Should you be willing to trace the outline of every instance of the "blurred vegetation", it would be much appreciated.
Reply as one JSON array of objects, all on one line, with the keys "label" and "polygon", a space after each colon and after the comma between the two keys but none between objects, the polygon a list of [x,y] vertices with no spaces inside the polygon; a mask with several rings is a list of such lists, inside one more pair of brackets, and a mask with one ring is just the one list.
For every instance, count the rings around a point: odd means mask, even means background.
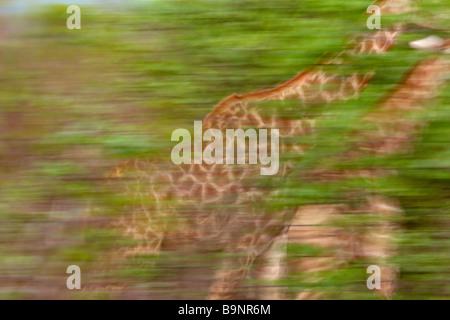
[{"label": "blurred vegetation", "polygon": [[[194,120],[202,119],[218,101],[235,92],[242,93],[272,86],[286,80],[330,53],[340,52],[353,35],[367,33],[366,16],[362,14],[370,3],[365,0],[340,1],[246,0],[160,0],[145,2],[131,2],[124,5],[82,6],[82,30],[68,30],[65,25],[68,16],[65,5],[50,5],[15,16],[1,17],[0,33],[0,298],[114,298],[114,290],[105,290],[105,282],[112,287],[126,283],[138,290],[152,290],[148,280],[159,275],[150,258],[136,259],[120,271],[109,269],[102,254],[115,245],[116,233],[101,227],[121,201],[112,197],[104,187],[106,174],[119,161],[137,157],[169,157],[170,135],[175,128],[191,128]],[[418,31],[402,36],[394,49],[382,56],[373,55],[356,60],[344,71],[376,69],[376,76],[357,100],[336,103],[305,111],[305,116],[326,115],[315,135],[304,142],[318,145],[314,150],[297,161],[299,170],[307,170],[322,160],[335,167],[376,165],[397,170],[399,176],[374,182],[352,181],[345,184],[309,184],[298,181],[287,181],[284,196],[274,206],[332,203],[356,187],[385,194],[399,200],[404,210],[401,222],[400,253],[391,261],[401,267],[400,286],[395,299],[444,299],[450,296],[450,284],[448,278],[450,254],[450,152],[449,145],[450,97],[448,85],[433,102],[433,106],[416,116],[428,122],[411,153],[347,164],[334,163],[332,155],[344,150],[352,138],[350,133],[362,126],[357,120],[385,97],[412,66],[430,54],[409,49],[407,42],[427,35]],[[324,275],[324,280],[313,284],[337,299],[379,299],[365,287],[367,261],[359,260]],[[431,22],[439,29],[450,30],[448,1],[419,2],[420,12],[383,18],[382,27],[399,22]],[[65,288],[67,266],[73,264],[81,266],[83,283],[93,290],[70,292]],[[299,275],[290,275],[282,282],[294,293],[308,286]],[[315,255],[314,247],[289,246],[290,253],[297,255]],[[99,208],[86,224],[85,219],[87,208]],[[362,223],[356,216],[350,223]]]}]

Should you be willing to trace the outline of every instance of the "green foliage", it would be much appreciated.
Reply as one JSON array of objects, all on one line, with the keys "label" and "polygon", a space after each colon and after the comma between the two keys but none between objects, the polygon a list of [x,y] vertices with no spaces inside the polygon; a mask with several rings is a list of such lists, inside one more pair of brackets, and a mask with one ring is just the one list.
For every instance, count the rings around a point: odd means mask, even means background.
[{"label": "green foliage", "polygon": [[[7,278],[0,291],[0,299],[40,297],[40,290],[51,282],[60,284],[54,292],[65,296],[65,268],[76,261],[88,275],[85,281],[101,285],[130,280],[141,290],[156,290],[147,282],[162,275],[155,257],[145,257],[131,262],[119,274],[104,267],[101,261],[104,253],[119,246],[116,231],[101,228],[126,200],[112,195],[104,184],[110,168],[122,160],[138,157],[167,158],[171,131],[181,127],[191,128],[193,120],[201,120],[218,101],[235,92],[240,93],[271,87],[290,78],[325,55],[340,52],[353,35],[367,33],[365,10],[368,4],[365,0],[340,1],[246,0],[164,0],[132,3],[122,8],[86,6],[82,8],[82,30],[69,30],[65,27],[66,5],[47,6],[35,12],[7,20],[14,32],[1,39],[0,111],[0,273]],[[450,290],[447,279],[450,243],[449,233],[450,183],[449,138],[450,98],[448,85],[426,111],[416,115],[429,124],[423,129],[413,152],[381,159],[368,158],[348,163],[337,162],[335,156],[355,140],[353,132],[366,129],[359,119],[385,97],[412,66],[430,54],[408,49],[407,42],[425,35],[420,31],[399,37],[398,45],[386,54],[355,57],[336,71],[343,74],[359,71],[377,70],[373,81],[357,100],[318,106],[301,112],[306,116],[324,115],[315,134],[300,141],[314,147],[310,152],[298,158],[294,175],[322,165],[340,170],[374,165],[398,170],[398,176],[371,182],[355,179],[342,183],[311,183],[291,178],[280,187],[281,197],[269,205],[274,208],[297,205],[343,202],[348,192],[359,188],[370,194],[376,192],[398,199],[403,207],[401,249],[392,262],[399,264],[402,271],[399,291],[395,298],[404,299],[448,298]],[[322,281],[314,284],[305,282],[304,275],[291,275],[280,282],[292,289],[292,294],[309,286],[328,292],[336,299],[371,299],[377,297],[365,288],[367,261],[355,261],[338,270],[324,272]],[[422,23],[432,21],[443,30],[449,30],[447,2],[441,1],[420,2],[420,13],[382,18],[383,27],[402,21]],[[69,297],[100,299],[111,297],[111,292],[100,289],[91,294],[77,293]],[[342,223],[353,226],[368,225],[367,217],[354,216]],[[293,255],[320,254],[316,248],[290,248]],[[106,208],[101,212],[86,213],[88,206]],[[92,225],[84,226],[82,220],[95,217]],[[28,288],[22,289],[18,284],[28,281]],[[296,106],[280,104],[280,108],[288,109]]]}]

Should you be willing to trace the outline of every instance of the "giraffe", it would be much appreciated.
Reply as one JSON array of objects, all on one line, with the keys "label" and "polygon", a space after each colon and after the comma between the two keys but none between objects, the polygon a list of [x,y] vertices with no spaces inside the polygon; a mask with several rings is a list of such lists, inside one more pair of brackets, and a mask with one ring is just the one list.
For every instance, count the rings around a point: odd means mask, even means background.
[{"label": "giraffe", "polygon": [[[207,120],[211,119],[215,120],[213,127],[220,127],[223,121],[231,118],[244,107],[257,120],[253,123],[248,120],[238,122],[238,126],[251,123],[250,128],[265,121],[254,108],[248,109],[248,105],[253,102],[296,99],[300,98],[305,104],[311,101],[317,102],[328,102],[356,98],[361,91],[368,83],[374,74],[368,73],[362,75],[354,74],[340,80],[340,85],[336,84],[336,75],[328,74],[320,70],[313,69],[302,73],[293,79],[276,88],[242,95],[233,95],[225,99],[214,108],[212,113],[206,117]],[[247,273],[250,265],[253,261],[255,256],[269,260],[268,266],[263,266],[263,271],[259,273],[273,279],[278,278],[271,275],[279,273],[279,266],[274,266],[270,261],[271,249],[263,246],[261,252],[255,252],[249,261],[242,262],[247,264],[246,270],[237,269],[235,274],[230,274],[230,268],[224,268],[218,272],[218,282],[211,289],[210,298],[215,299],[230,298],[224,292],[233,292],[238,285],[229,280],[237,278],[236,282],[240,282]],[[337,55],[337,59],[326,60],[325,64],[342,63],[342,57],[347,54],[352,55],[370,53],[383,53],[391,48],[396,38],[403,30],[403,26],[398,26],[391,30],[378,31],[366,37],[354,47]],[[290,130],[285,137],[297,137],[312,132],[304,130],[308,127],[304,120],[292,120],[286,123]],[[301,153],[307,151],[304,147],[298,145],[290,146],[283,145],[279,148],[285,153],[292,152]],[[283,127],[280,120],[274,122],[273,115],[270,121],[273,127]],[[265,297],[279,298],[281,294],[266,292]],[[276,223],[284,225],[293,215],[291,215]],[[288,163],[282,172],[289,172],[290,164]],[[226,128],[235,126],[227,124]],[[267,243],[264,237],[263,245]],[[319,83],[313,83],[318,79]],[[279,235],[283,238],[283,232]],[[300,129],[297,133],[296,128]]]},{"label": "giraffe", "polygon": [[[318,247],[332,250],[332,254],[328,253],[322,256],[299,258],[291,264],[291,270],[311,274],[309,280],[313,282],[318,280],[318,274],[322,271],[338,267],[350,259],[365,257],[382,266],[382,285],[378,292],[386,298],[391,298],[396,286],[396,275],[399,269],[394,266],[388,266],[386,260],[396,252],[394,237],[397,226],[388,219],[381,220],[375,228],[368,226],[358,232],[341,228],[333,225],[333,220],[337,220],[352,209],[345,205],[313,205],[299,208],[293,220],[287,235],[289,242],[307,244]],[[366,115],[362,121],[374,124],[374,130],[359,133],[361,141],[348,149],[345,153],[339,156],[345,159],[361,158],[368,154],[373,154],[381,156],[404,152],[411,148],[415,137],[420,129],[424,124],[413,120],[408,116],[411,112],[424,107],[424,102],[432,98],[444,81],[444,77],[450,73],[450,62],[442,58],[431,58],[420,62],[410,71],[389,97]],[[395,200],[379,195],[368,195],[364,206],[353,210],[389,217],[395,217],[402,213],[401,207]],[[371,179],[395,175],[393,171],[378,169],[361,170],[339,173],[318,169],[317,174],[323,176],[324,181],[350,179],[356,177]],[[297,299],[317,299],[324,296],[319,292],[302,292],[297,295]],[[441,45],[438,50],[445,50]]]},{"label": "giraffe", "polygon": [[[125,194],[131,200],[117,226],[130,237],[138,241],[138,245],[123,253],[132,256],[143,254],[158,255],[161,251],[180,250],[208,250],[225,254],[221,267],[216,271],[208,291],[208,299],[229,299],[235,296],[241,282],[247,275],[256,258],[268,253],[276,237],[286,234],[287,227],[295,214],[295,210],[287,209],[276,212],[266,211],[259,205],[274,192],[270,187],[262,186],[258,178],[259,167],[246,165],[209,165],[203,164],[177,165],[156,163],[150,159],[128,161],[115,168],[110,176],[124,184]],[[347,55],[378,53],[386,52],[394,45],[396,37],[406,29],[402,24],[391,29],[377,31],[364,38],[351,49],[345,50],[332,59],[327,59],[317,66],[304,71],[289,81],[274,88],[245,94],[234,94],[221,101],[203,121],[203,131],[212,128],[221,130],[250,127],[257,128],[279,128],[281,139],[301,137],[310,134],[314,129],[313,120],[288,117],[284,114],[280,115],[273,109],[261,107],[266,101],[296,101],[305,105],[331,102],[356,98],[372,78],[373,73],[357,74],[342,76],[326,72],[326,65],[341,65]],[[309,147],[282,141],[280,148],[281,153],[304,153]],[[287,163],[282,166],[279,177],[274,178],[276,184],[289,173],[292,164]]]},{"label": "giraffe", "polygon": [[[212,239],[222,232],[227,237],[234,232],[222,230],[220,226],[244,223],[226,214],[214,214],[198,205],[199,201],[205,208],[221,202],[230,207],[234,205],[238,206],[260,200],[263,195],[261,191],[245,182],[257,171],[255,167],[208,165],[179,165],[176,171],[167,173],[167,169],[162,169],[150,161],[135,160],[126,162],[115,169],[111,176],[125,178],[127,195],[141,202],[141,206],[133,206],[134,213],[129,217],[124,217],[120,223],[126,234],[141,242],[126,253],[130,255],[143,254],[158,254],[165,238],[167,244],[170,232],[176,234],[177,246],[192,239]],[[314,69],[302,73],[286,83],[272,89],[241,95],[234,94],[220,102],[206,118],[203,124],[204,130],[211,128],[221,129],[240,128],[245,126],[261,128],[281,128],[281,137],[298,136],[310,133],[313,129],[311,120],[278,119],[273,115],[265,118],[252,102],[295,99],[305,102],[329,101],[356,97],[370,79],[371,74],[358,75],[354,74],[342,78]],[[226,267],[219,272],[217,284],[211,290],[210,298],[220,298],[229,297],[237,288],[253,260],[270,242],[270,237],[261,232],[260,239],[256,242],[248,236],[241,238],[242,244],[236,244],[226,238],[219,241],[233,245],[224,251],[247,250],[249,244],[253,246],[251,256],[245,261],[231,262],[245,266],[244,272],[239,267],[231,277],[238,279],[234,282],[219,279],[230,279],[228,275],[220,275],[220,272],[228,272]],[[374,43],[370,50],[385,51],[391,47],[399,30],[378,32],[363,41]],[[282,214],[279,219],[259,218],[253,222],[261,225],[247,228],[258,230],[271,230],[275,234],[279,234],[289,217]],[[173,197],[182,203],[183,208],[190,207],[195,214],[185,214],[184,220],[189,219],[191,224],[208,226],[201,228],[187,228],[182,225],[173,226],[183,220],[175,218],[170,214],[176,211]],[[304,152],[301,146],[281,144],[281,153],[290,147],[292,152]],[[361,52],[365,52],[369,46],[360,46]],[[162,232],[170,224],[169,232]],[[289,170],[286,165],[281,172]]]}]

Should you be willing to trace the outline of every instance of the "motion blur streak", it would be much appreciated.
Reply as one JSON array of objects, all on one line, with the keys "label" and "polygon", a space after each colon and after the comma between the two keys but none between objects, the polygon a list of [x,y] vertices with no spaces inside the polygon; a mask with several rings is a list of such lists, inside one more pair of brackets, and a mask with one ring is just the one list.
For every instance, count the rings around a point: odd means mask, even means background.
[{"label": "motion blur streak", "polygon": [[[0,1],[0,299],[440,299],[449,297],[450,287],[447,278],[450,256],[449,124],[450,14],[447,1],[354,1],[232,0],[151,1],[81,1],[81,30],[66,28],[68,3],[55,1]],[[171,133],[177,128],[192,128],[193,121],[202,121],[203,129],[279,129],[279,172],[272,176],[260,175],[261,164],[209,164],[173,165]],[[366,8],[373,3],[381,8],[381,30],[368,30]],[[382,289],[372,291],[366,286],[367,266],[380,266]],[[66,286],[68,266],[80,266],[81,289]]]}]

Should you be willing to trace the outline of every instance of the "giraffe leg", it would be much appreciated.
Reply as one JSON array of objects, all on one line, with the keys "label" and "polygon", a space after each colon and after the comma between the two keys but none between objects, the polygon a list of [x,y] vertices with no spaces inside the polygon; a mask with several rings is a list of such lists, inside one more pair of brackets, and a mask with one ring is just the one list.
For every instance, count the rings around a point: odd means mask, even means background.
[{"label": "giraffe leg", "polygon": [[253,255],[248,255],[244,257],[226,258],[221,269],[220,268],[216,274],[215,279],[210,289],[207,299],[210,300],[229,300],[234,299],[236,295],[241,283],[247,275],[249,270],[250,265],[253,263],[254,259]]},{"label": "giraffe leg", "polygon": [[392,295],[395,291],[397,286],[396,282],[398,274],[398,267],[388,264],[387,260],[395,254],[397,248],[393,239],[397,228],[394,222],[388,220],[387,218],[399,215],[401,211],[398,205],[393,201],[384,197],[378,196],[368,197],[368,208],[369,212],[378,215],[382,220],[363,235],[362,248],[362,252],[364,257],[374,261],[380,268],[381,272],[381,289],[377,290],[380,295],[387,299],[391,299]]},{"label": "giraffe leg", "polygon": [[236,236],[236,241],[229,244],[225,251],[227,255],[223,260],[223,267],[216,272],[215,280],[210,288],[208,299],[221,300],[235,299],[242,281],[246,278],[249,273],[250,269],[253,265],[256,257],[260,255],[265,251],[272,246],[274,239],[284,230],[280,229],[281,230],[273,230],[276,234],[270,235],[265,233],[261,233],[257,235],[247,234],[240,236]]},{"label": "giraffe leg", "polygon": [[263,282],[260,284],[256,284],[254,288],[255,289],[254,296],[255,299],[266,300],[280,300],[284,299],[284,294],[280,288],[274,282],[282,278],[286,271],[287,236],[287,234],[285,233],[277,237],[269,248],[266,250],[256,259],[252,274],[252,279]]},{"label": "giraffe leg", "polygon": [[[347,234],[343,229],[333,225],[338,218],[343,214],[346,209],[343,205],[311,205],[299,208],[296,213],[288,233],[288,240],[290,244],[315,247],[325,252],[314,256],[309,255],[301,255],[294,257],[289,257],[288,266],[289,272],[301,273],[305,283],[312,285],[322,280],[321,273],[341,266],[344,260],[340,253],[343,250],[348,246]],[[316,290],[303,290],[296,295],[296,300],[315,300],[324,298],[324,293]]]}]

